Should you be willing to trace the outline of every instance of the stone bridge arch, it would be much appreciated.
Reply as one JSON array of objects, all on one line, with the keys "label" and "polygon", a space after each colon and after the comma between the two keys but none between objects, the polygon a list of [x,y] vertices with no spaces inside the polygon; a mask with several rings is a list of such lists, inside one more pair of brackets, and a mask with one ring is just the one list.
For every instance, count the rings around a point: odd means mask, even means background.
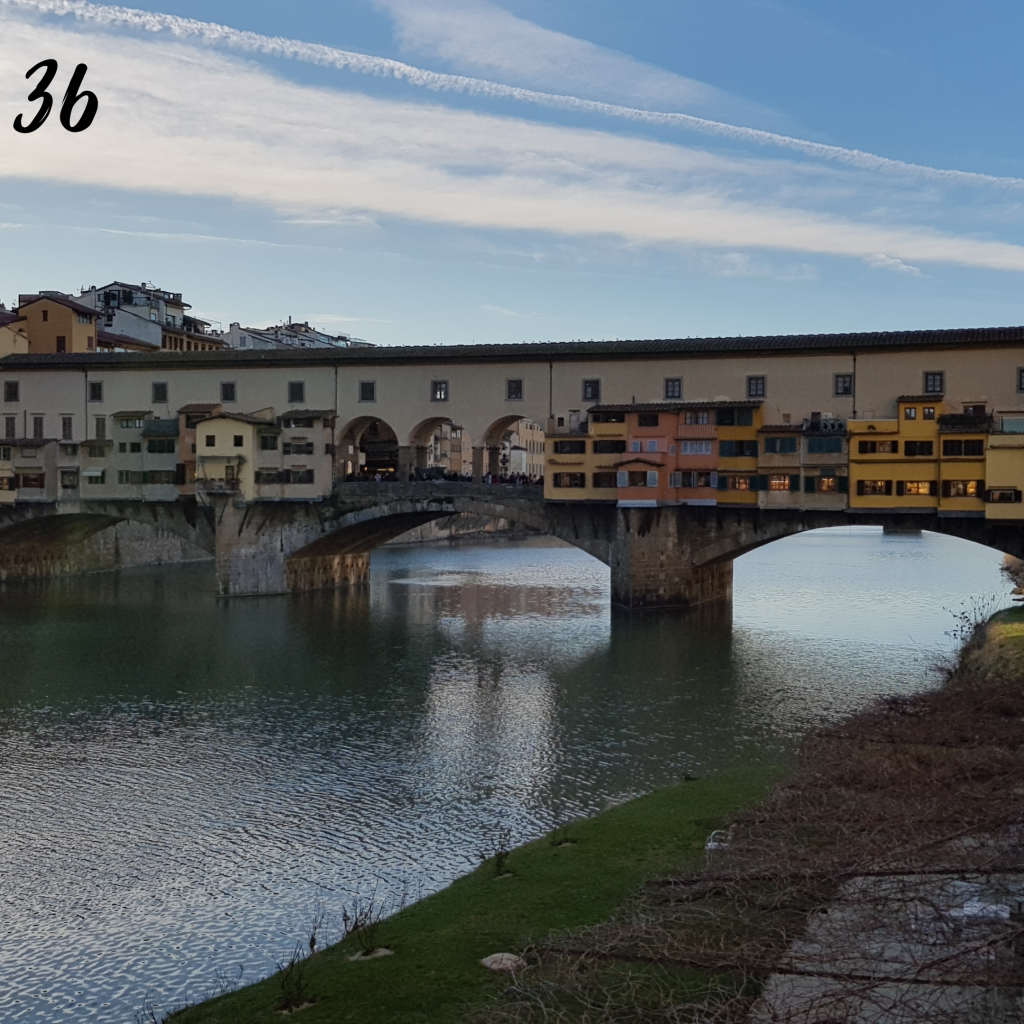
[{"label": "stone bridge arch", "polygon": [[386,476],[400,475],[402,448],[399,435],[395,428],[380,416],[369,413],[352,418],[337,433],[339,452],[339,462],[344,463],[343,479],[352,476],[356,478],[373,476],[377,470]]},{"label": "stone bridge arch", "polygon": [[221,595],[282,593],[362,582],[368,578],[370,551],[424,523],[464,513],[504,519],[573,544],[606,564],[610,564],[615,523],[614,506],[586,505],[562,506],[544,502],[540,487],[437,482],[339,485],[331,502],[305,504],[301,509],[293,503],[257,503],[240,507],[227,500],[219,500],[217,515],[218,551],[218,590]]},{"label": "stone bridge arch", "polygon": [[185,501],[167,502],[84,501],[61,503],[20,503],[0,509],[0,580],[52,577],[126,566],[213,558],[215,551],[215,536],[211,511]]}]

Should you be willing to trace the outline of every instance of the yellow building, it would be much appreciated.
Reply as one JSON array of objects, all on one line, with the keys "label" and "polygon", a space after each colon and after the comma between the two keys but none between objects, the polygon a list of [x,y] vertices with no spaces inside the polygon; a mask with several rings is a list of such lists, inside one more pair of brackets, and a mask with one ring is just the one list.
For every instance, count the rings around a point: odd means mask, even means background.
[{"label": "yellow building", "polygon": [[716,432],[718,447],[718,504],[757,505],[760,480],[758,473],[758,432],[763,422],[763,410],[760,402],[749,401],[734,408],[718,408],[715,415],[717,425]]},{"label": "yellow building", "polygon": [[962,414],[946,414],[939,417],[940,464],[939,483],[939,513],[983,515],[985,511],[986,448],[993,422],[984,405],[964,405]]},{"label": "yellow building", "polygon": [[625,412],[619,411],[595,411],[585,420],[560,427],[550,420],[545,437],[544,497],[548,500],[603,501],[618,501],[617,472],[627,450],[627,428]]},{"label": "yellow building", "polygon": [[330,494],[334,485],[333,471],[336,448],[332,441],[335,419],[334,410],[293,410],[275,418],[274,409],[264,409],[252,414],[218,412],[196,423],[196,484],[199,495],[231,494],[243,500],[320,500]]},{"label": "yellow building", "polygon": [[902,396],[897,399],[897,419],[848,420],[849,441],[850,507],[865,509],[935,510],[939,505],[939,418],[943,412],[942,395]]},{"label": "yellow building", "polygon": [[95,352],[97,347],[96,340],[97,332],[95,311],[60,293],[46,293],[35,296],[23,296],[18,311],[19,316],[24,318],[24,324],[31,354],[54,354]]},{"label": "yellow building", "polygon": [[16,354],[28,354],[29,350],[26,322],[25,318],[8,312],[0,305],[0,358]]},{"label": "yellow building", "polygon": [[1024,503],[1021,498],[1024,491],[1024,411],[1018,409],[1007,412],[996,412],[994,425],[995,429],[988,439],[985,474],[986,485],[985,504],[985,514],[987,519],[1010,520],[1024,520]]}]

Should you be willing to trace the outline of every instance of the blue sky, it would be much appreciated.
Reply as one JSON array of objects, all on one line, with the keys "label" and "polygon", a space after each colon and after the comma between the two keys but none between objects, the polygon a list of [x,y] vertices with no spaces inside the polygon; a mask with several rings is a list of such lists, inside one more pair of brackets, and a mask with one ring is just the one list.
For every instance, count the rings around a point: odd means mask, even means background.
[{"label": "blue sky", "polygon": [[[353,0],[334,3],[172,0],[119,7],[69,0],[0,0],[0,132],[0,298],[10,304],[20,292],[138,279],[183,292],[200,316],[257,327],[289,316],[387,344],[874,330],[1024,323],[1024,160],[1016,71],[1024,8],[1006,3],[717,0]],[[27,105],[27,68],[45,56],[59,59],[58,98],[75,63],[84,61],[101,109],[91,129],[75,135],[61,130],[55,115],[36,133],[19,136],[8,126]]]}]

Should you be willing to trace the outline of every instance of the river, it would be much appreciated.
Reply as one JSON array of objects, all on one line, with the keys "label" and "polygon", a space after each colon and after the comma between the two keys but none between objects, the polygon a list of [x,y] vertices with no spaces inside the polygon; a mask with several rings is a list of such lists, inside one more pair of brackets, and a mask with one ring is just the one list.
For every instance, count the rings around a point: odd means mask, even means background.
[{"label": "river", "polygon": [[662,612],[630,615],[610,608],[608,569],[576,549],[545,540],[388,548],[375,553],[367,590],[218,602],[210,565],[138,570],[0,589],[0,1020],[130,1022],[147,997],[162,1007],[217,991],[218,979],[263,977],[304,935],[317,904],[335,921],[355,893],[390,901],[431,892],[475,865],[505,827],[517,843],[634,793],[729,766],[781,762],[809,727],[863,706],[878,695],[935,685],[934,660],[951,651],[952,612],[1010,603],[998,553],[951,537],[854,527],[808,533],[769,545],[737,560],[732,621]]}]

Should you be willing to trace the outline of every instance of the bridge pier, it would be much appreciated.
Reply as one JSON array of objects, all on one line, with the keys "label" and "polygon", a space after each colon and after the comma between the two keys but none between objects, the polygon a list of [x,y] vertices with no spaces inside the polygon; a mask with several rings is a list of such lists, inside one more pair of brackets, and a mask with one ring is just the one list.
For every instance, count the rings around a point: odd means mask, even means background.
[{"label": "bridge pier", "polygon": [[697,561],[707,544],[710,524],[682,517],[678,508],[661,508],[620,508],[615,539],[611,551],[611,586],[613,603],[630,608],[659,607],[691,608],[700,605],[731,603],[733,583],[733,563],[731,558],[722,558],[709,562]]}]

